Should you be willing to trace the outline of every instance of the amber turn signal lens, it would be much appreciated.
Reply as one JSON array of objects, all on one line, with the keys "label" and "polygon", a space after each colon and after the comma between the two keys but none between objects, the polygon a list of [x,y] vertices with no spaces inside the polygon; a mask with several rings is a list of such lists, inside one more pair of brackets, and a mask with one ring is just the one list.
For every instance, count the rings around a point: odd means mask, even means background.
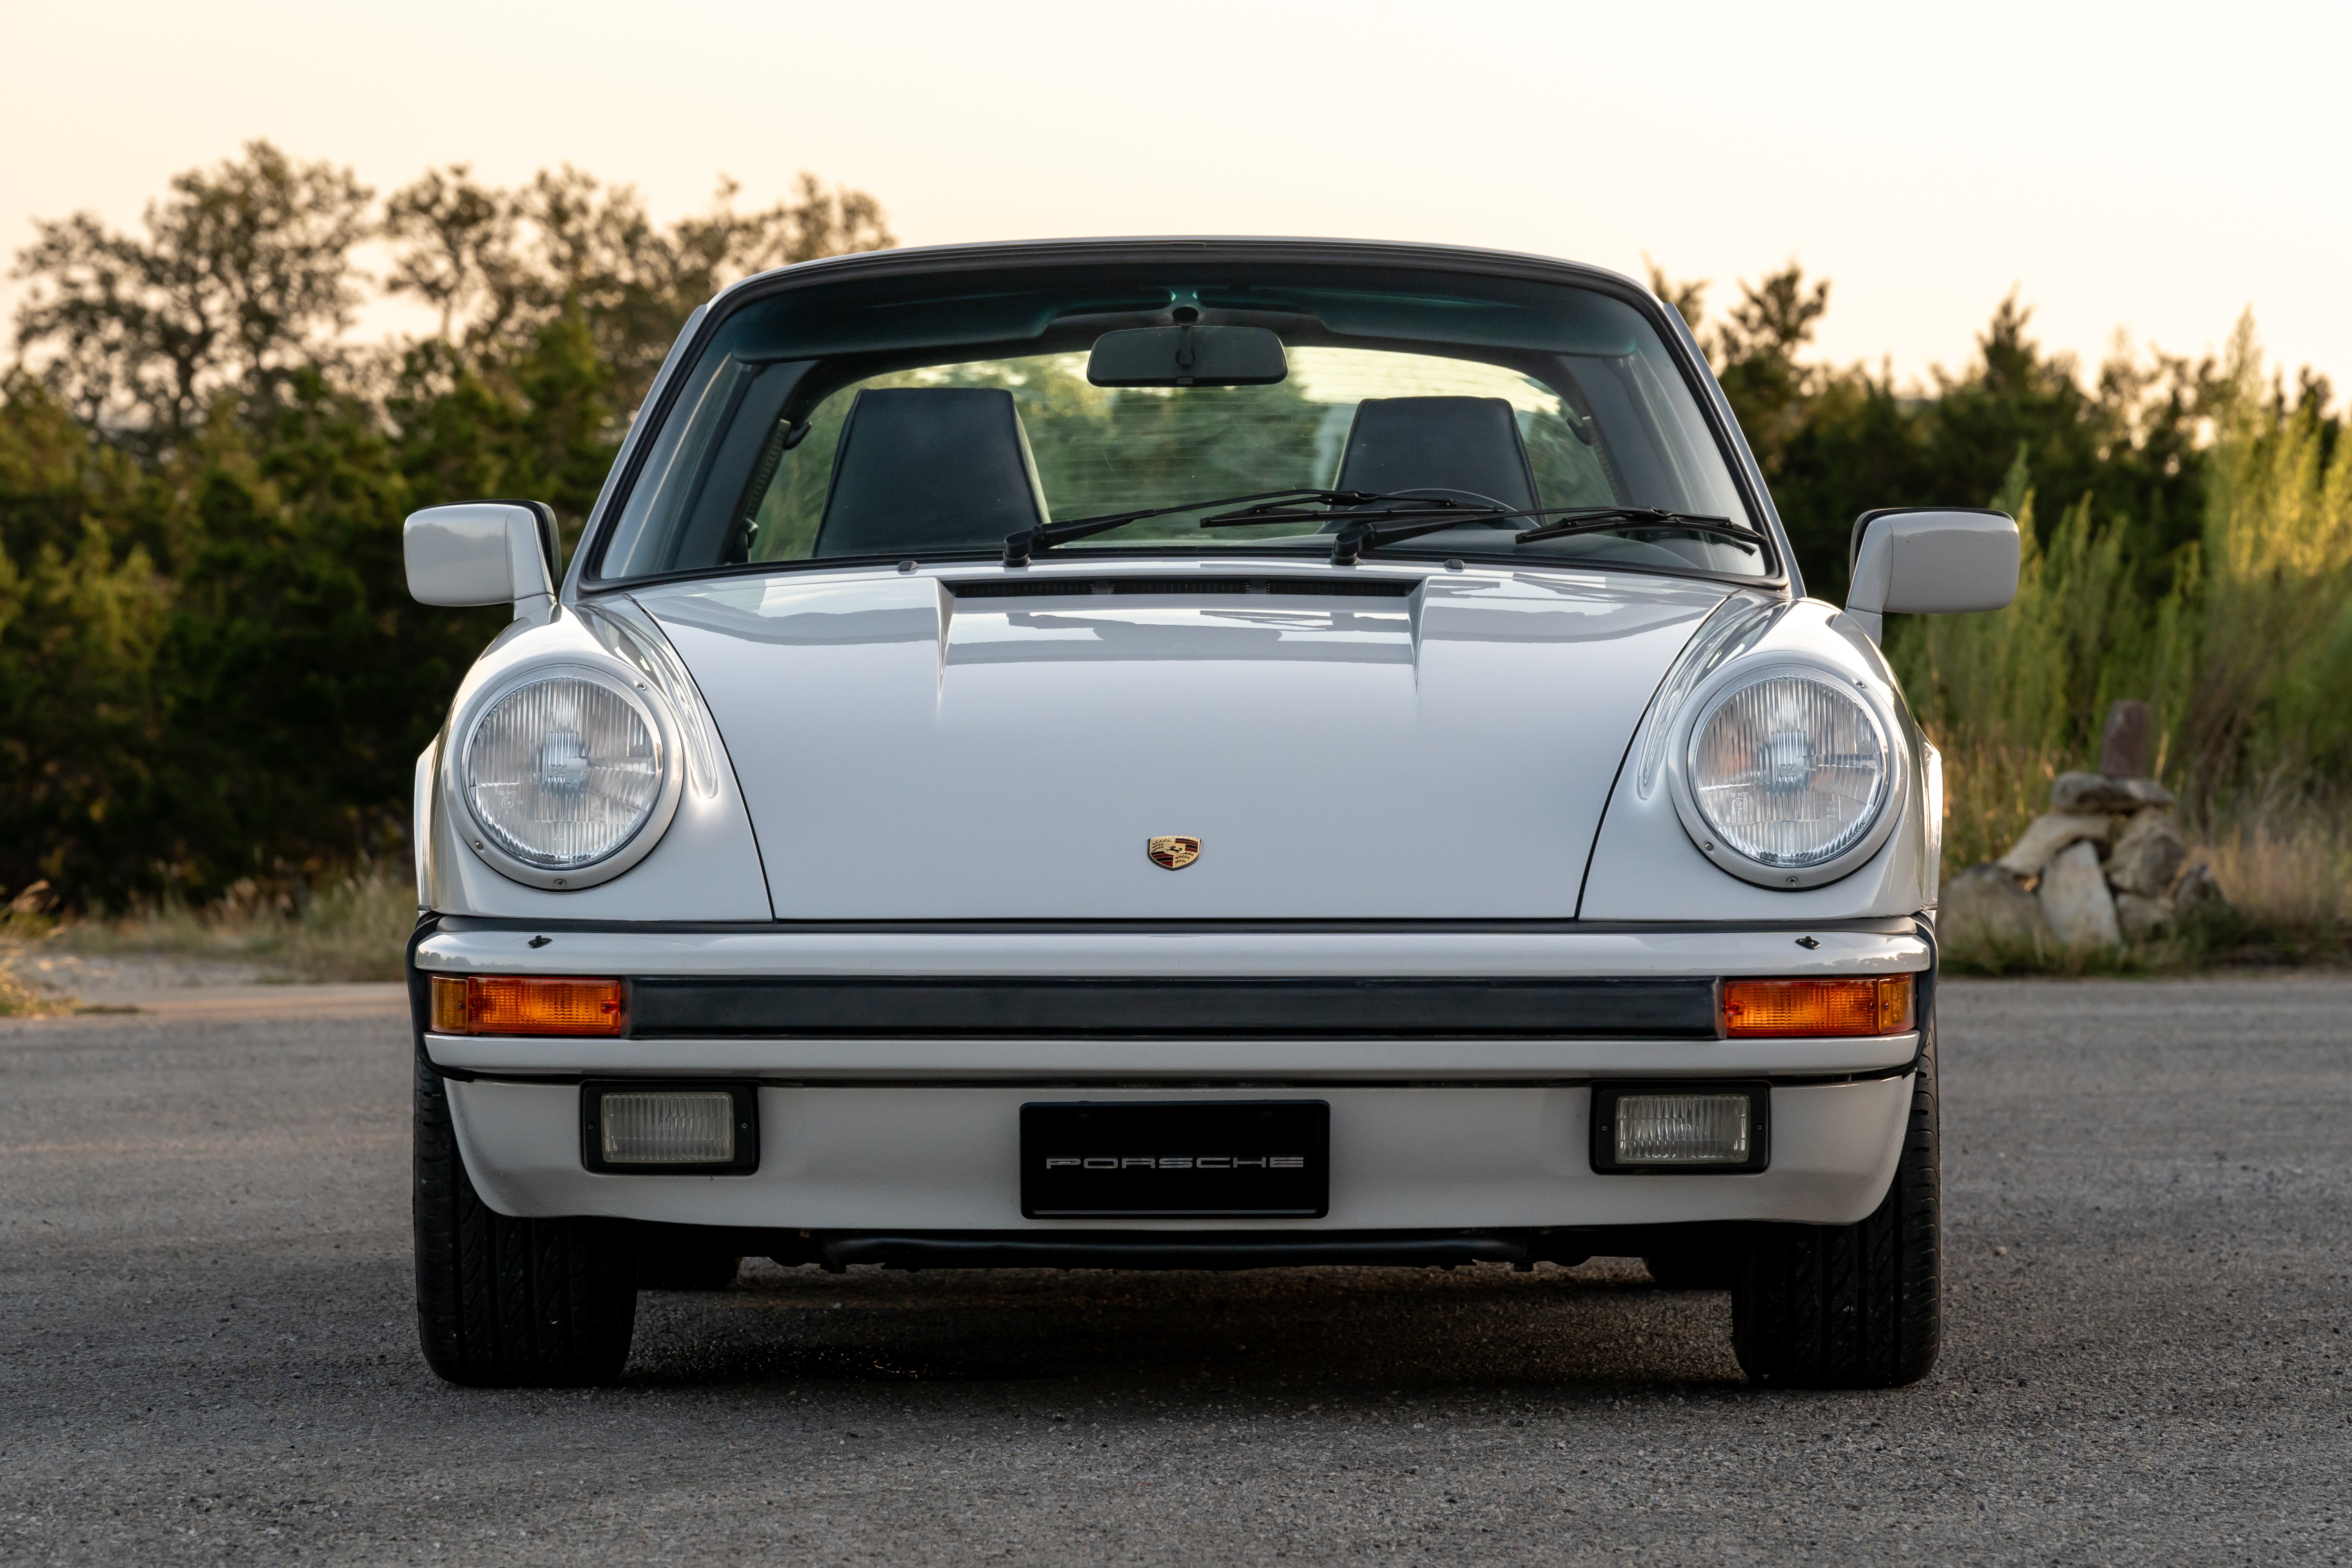
[{"label": "amber turn signal lens", "polygon": [[625,984],[620,980],[512,976],[465,977],[434,976],[432,983],[432,1015],[435,1032],[449,1034],[510,1035],[619,1036],[625,1031],[627,1020]]},{"label": "amber turn signal lens", "polygon": [[1914,975],[1905,974],[1867,978],[1820,980],[1727,980],[1722,986],[1724,1032],[1730,1037],[1818,1037],[1887,1035],[1905,1032],[1914,1027]]}]

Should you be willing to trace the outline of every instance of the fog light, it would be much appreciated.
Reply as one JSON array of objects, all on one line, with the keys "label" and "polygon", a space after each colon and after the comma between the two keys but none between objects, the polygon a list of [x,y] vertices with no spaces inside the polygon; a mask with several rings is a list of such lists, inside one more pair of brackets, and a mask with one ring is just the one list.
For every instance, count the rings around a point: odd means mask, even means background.
[{"label": "fog light", "polygon": [[743,1173],[758,1165],[757,1093],[754,1086],[698,1083],[657,1086],[641,1083],[583,1085],[583,1162],[589,1170],[622,1173]]},{"label": "fog light", "polygon": [[434,1032],[447,1034],[498,1035],[620,1036],[627,1030],[626,983],[616,979],[523,976],[435,976],[431,984]]},{"label": "fog light", "polygon": [[1614,1139],[1616,1161],[1624,1163],[1745,1163],[1748,1154],[1749,1099],[1746,1094],[1649,1095],[1622,1097],[1617,1103]]},{"label": "fog light", "polygon": [[1769,1089],[1761,1084],[1604,1084],[1594,1089],[1592,1160],[1596,1172],[1714,1173],[1761,1171],[1769,1161]]},{"label": "fog light", "polygon": [[616,1164],[729,1163],[735,1155],[733,1098],[723,1091],[606,1093],[602,1101],[601,1142],[604,1162]]}]

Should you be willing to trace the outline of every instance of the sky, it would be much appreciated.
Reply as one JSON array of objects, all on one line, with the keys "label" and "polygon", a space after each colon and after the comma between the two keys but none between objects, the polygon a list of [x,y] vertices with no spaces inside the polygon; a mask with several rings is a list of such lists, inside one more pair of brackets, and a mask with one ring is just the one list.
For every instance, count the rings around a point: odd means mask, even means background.
[{"label": "sky", "polygon": [[1818,342],[1827,358],[1888,364],[1904,380],[1965,364],[1994,305],[2016,289],[2042,342],[2095,363],[2117,337],[2191,355],[2218,348],[2248,306],[2273,358],[2352,378],[2352,224],[2341,69],[2352,54],[2352,5],[2273,4],[1754,4],[1334,5],[1201,0],[1181,6],[1020,0],[955,4],[405,0],[399,7],[221,0],[205,5],[0,0],[0,249],[28,243],[34,219],[87,209],[126,227],[174,171],[226,158],[252,137],[351,167],[382,191],[454,161],[499,184],[565,162],[640,188],[659,217],[701,208],[722,173],[741,182],[745,205],[781,196],[800,169],[876,194],[907,244],[1093,234],[1302,234],[1462,243],[1568,257],[1641,276],[1648,256],[1676,278],[1712,279],[1711,304],[1790,258],[1834,286]]}]

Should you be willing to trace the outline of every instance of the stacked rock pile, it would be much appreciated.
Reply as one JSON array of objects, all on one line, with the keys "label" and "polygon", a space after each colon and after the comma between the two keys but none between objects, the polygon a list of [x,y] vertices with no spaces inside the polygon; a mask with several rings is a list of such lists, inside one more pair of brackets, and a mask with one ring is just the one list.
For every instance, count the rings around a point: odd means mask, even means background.
[{"label": "stacked rock pile", "polygon": [[2119,702],[2108,723],[2101,773],[2063,773],[2053,782],[2050,805],[2000,859],[1962,871],[1942,889],[1940,923],[1948,941],[2021,948],[2053,942],[2070,948],[2114,947],[2161,934],[2190,910],[2224,901],[2208,866],[2191,862],[2190,847],[2173,816],[2174,796],[2154,779],[2139,775],[2147,721],[2146,704]]}]

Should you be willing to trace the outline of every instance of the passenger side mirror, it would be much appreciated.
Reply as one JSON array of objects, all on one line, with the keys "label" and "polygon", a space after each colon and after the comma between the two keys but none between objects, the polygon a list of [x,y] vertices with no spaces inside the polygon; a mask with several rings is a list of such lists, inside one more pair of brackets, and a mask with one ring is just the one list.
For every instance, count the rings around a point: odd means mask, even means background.
[{"label": "passenger side mirror", "polygon": [[535,598],[551,603],[555,586],[557,549],[552,509],[537,501],[485,501],[428,508],[411,514],[404,524],[404,553],[409,591],[422,604],[439,605],[474,605],[510,603],[522,614]]},{"label": "passenger side mirror", "polygon": [[1258,327],[1181,325],[1114,331],[1103,334],[1094,342],[1087,374],[1091,384],[1105,387],[1157,387],[1277,384],[1286,378],[1287,365],[1283,345],[1276,332]]},{"label": "passenger side mirror", "polygon": [[2003,512],[1969,509],[1884,509],[1864,513],[1854,525],[1847,613],[1874,642],[1881,640],[1885,613],[1953,613],[1994,610],[2008,605],[2015,596],[2021,557],[2020,533],[2014,519]]}]

